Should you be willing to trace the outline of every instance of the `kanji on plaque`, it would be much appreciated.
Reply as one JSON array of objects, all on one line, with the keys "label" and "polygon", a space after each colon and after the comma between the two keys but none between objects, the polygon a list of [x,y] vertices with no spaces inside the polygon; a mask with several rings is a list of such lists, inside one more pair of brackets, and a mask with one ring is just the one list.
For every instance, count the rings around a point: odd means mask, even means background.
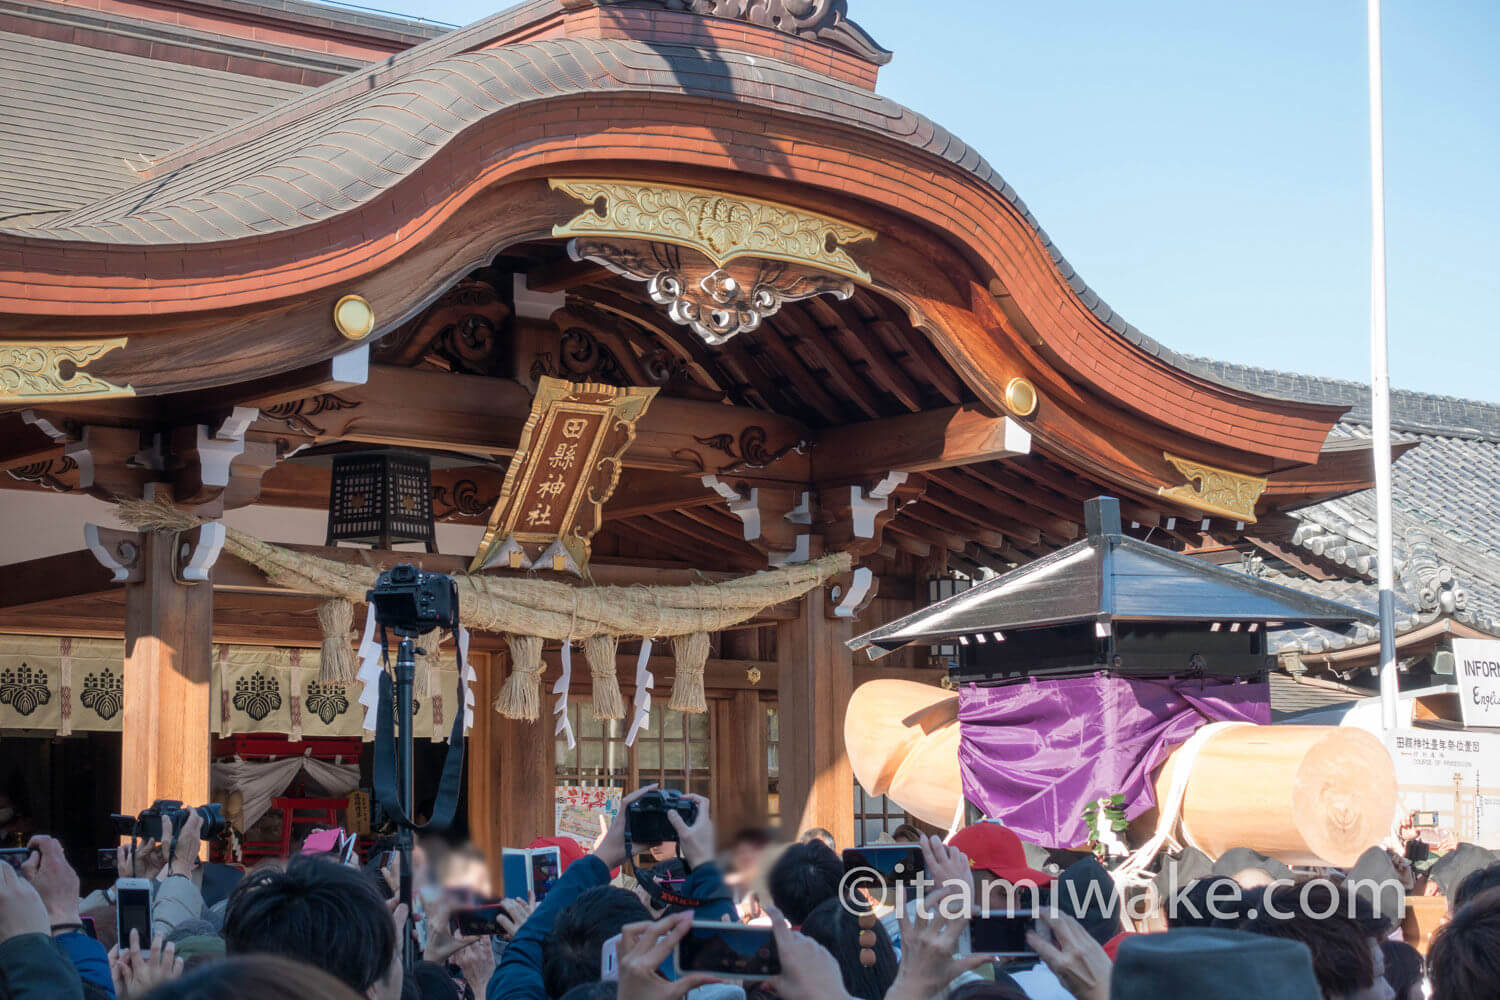
[{"label": "kanji on plaque", "polygon": [[617,486],[621,456],[635,438],[635,427],[657,392],[654,388],[577,384],[547,377],[541,378],[529,417],[485,533],[471,566],[471,571],[497,566],[584,571],[588,563],[590,540],[600,525],[600,509]]}]

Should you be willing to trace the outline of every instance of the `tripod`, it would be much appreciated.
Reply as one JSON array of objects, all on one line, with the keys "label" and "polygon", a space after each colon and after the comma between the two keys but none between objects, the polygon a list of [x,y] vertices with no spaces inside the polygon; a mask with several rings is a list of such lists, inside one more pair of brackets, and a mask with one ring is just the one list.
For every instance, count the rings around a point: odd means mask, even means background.
[{"label": "tripod", "polygon": [[407,917],[402,940],[402,960],[404,969],[408,974],[413,970],[418,959],[415,946],[412,861],[414,842],[413,813],[414,803],[413,726],[414,722],[413,695],[415,671],[415,652],[414,635],[398,631],[400,637],[395,668],[395,699],[399,736],[396,743],[397,794],[400,806],[400,814],[397,819],[397,848],[400,860],[398,895],[401,903],[407,907]]}]

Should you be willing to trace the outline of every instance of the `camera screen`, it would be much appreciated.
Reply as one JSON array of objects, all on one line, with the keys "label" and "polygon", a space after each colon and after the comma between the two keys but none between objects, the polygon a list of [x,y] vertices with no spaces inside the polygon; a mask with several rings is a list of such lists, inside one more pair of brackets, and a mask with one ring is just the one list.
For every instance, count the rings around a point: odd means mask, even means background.
[{"label": "camera screen", "polygon": [[149,886],[138,888],[133,887],[127,888],[117,882],[117,918],[118,940],[128,948],[130,931],[134,928],[138,933],[138,941],[143,949],[149,948],[151,940],[151,891]]},{"label": "camera screen", "polygon": [[1033,954],[1026,941],[1026,934],[1034,926],[1034,914],[1029,910],[1011,913],[998,913],[986,916],[976,915],[971,920],[969,930],[970,952],[974,954],[991,954],[1012,956]]},{"label": "camera screen", "polygon": [[26,848],[11,848],[7,849],[0,849],[0,859],[9,864],[16,870],[19,871],[22,865],[30,855],[31,851]]},{"label": "camera screen", "polygon": [[769,978],[780,974],[781,968],[774,938],[769,928],[713,922],[695,922],[678,947],[677,968],[679,972],[705,972],[724,977],[747,979]]},{"label": "camera screen", "polygon": [[450,928],[468,936],[485,936],[498,935],[502,932],[495,920],[502,910],[498,904],[456,911],[450,918]]},{"label": "camera screen", "polygon": [[560,876],[560,849],[553,847],[536,851],[531,856],[531,879],[536,902],[541,902]]},{"label": "camera screen", "polygon": [[861,870],[874,872],[886,887],[902,884],[911,885],[921,873],[925,872],[925,861],[919,846],[911,845],[873,845],[860,848],[845,849],[842,853],[845,871],[850,872]]}]

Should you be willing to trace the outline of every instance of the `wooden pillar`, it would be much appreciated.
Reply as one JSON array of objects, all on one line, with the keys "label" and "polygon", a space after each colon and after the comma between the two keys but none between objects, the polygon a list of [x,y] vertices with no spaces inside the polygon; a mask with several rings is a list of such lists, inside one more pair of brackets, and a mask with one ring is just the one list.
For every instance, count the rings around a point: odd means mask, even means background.
[{"label": "wooden pillar", "polygon": [[141,581],[126,584],[124,687],[123,693],[121,811],[135,814],[158,799],[175,799],[194,807],[208,801],[210,790],[211,722],[210,687],[213,593],[211,580],[185,586],[175,581],[173,573],[175,534],[144,533],[140,557]]},{"label": "wooden pillar", "polygon": [[728,698],[712,700],[711,705],[715,745],[711,795],[715,826],[722,843],[743,828],[765,826],[767,819],[768,773],[766,712],[755,690],[740,690]]},{"label": "wooden pillar", "polygon": [[778,624],[780,801],[783,825],[799,834],[817,826],[831,831],[840,849],[854,845],[853,777],[843,740],[844,715],[853,692],[853,655],[844,642],[852,637],[852,620],[828,618],[829,602],[825,588],[819,586],[803,597],[800,619]]},{"label": "wooden pillar", "polygon": [[510,666],[507,653],[475,653],[476,717],[469,737],[468,812],[471,836],[489,860],[494,878],[501,877],[501,853],[504,847],[524,847],[537,837],[554,834],[554,749],[549,698],[543,697],[543,717],[534,723],[504,718],[492,708]]}]

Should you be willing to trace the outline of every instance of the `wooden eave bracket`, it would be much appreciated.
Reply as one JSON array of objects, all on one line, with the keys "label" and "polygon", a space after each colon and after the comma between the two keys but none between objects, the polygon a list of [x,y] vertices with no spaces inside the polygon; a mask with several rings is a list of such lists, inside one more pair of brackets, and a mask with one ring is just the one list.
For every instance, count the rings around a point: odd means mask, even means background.
[{"label": "wooden eave bracket", "polygon": [[111,573],[112,583],[137,583],[144,579],[143,568],[140,564],[140,556],[144,542],[140,532],[103,527],[88,522],[84,526],[84,537],[86,546],[102,566]]},{"label": "wooden eave bracket", "polygon": [[217,521],[210,521],[189,532],[183,532],[178,537],[173,563],[174,578],[180,583],[191,585],[209,581],[213,567],[222,551],[227,532],[224,525]]}]

